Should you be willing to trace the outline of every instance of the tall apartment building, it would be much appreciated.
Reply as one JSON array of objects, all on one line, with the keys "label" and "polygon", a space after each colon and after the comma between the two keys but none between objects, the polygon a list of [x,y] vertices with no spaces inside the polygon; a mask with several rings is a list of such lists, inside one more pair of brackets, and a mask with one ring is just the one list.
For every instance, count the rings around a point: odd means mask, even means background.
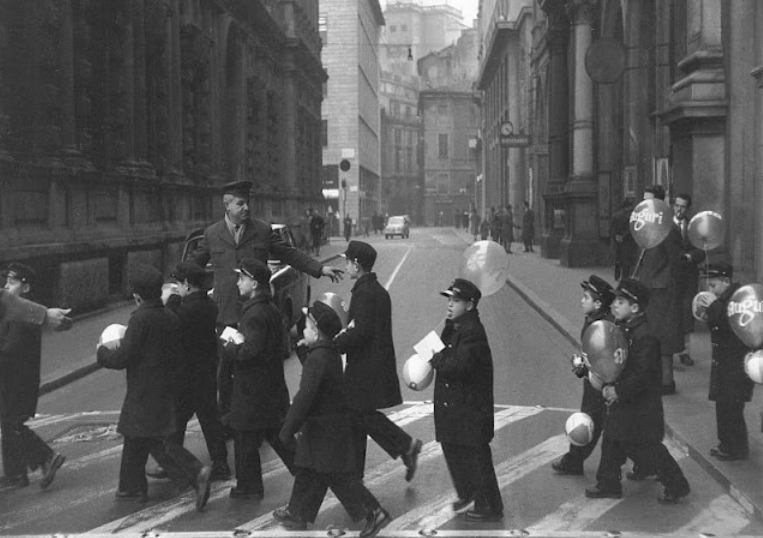
[{"label": "tall apartment building", "polygon": [[338,197],[334,202],[342,216],[346,214],[359,223],[381,209],[381,130],[379,90],[380,86],[380,70],[379,51],[381,30],[385,22],[378,0],[320,0],[321,36],[323,40],[322,61],[329,77],[322,106],[322,116],[324,136],[323,159],[324,167],[338,166],[345,159],[349,165],[348,171],[340,171]]}]

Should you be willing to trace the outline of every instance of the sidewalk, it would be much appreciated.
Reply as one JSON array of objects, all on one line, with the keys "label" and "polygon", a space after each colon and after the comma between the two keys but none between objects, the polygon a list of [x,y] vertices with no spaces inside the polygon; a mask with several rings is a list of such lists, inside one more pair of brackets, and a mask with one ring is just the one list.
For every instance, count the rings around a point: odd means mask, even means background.
[{"label": "sidewalk", "polygon": [[[668,434],[681,446],[745,508],[763,521],[763,435],[761,431],[761,411],[763,407],[763,389],[757,388],[751,402],[747,404],[745,412],[750,439],[750,457],[748,461],[722,462],[709,456],[709,450],[718,444],[716,433],[715,404],[707,399],[710,375],[711,349],[709,333],[698,321],[689,352],[696,365],[688,367],[675,360],[675,377],[678,393],[663,398]],[[613,267],[565,268],[557,260],[545,259],[538,253],[524,253],[521,243],[514,243],[510,257],[508,284],[577,347],[583,318],[580,309],[581,283],[593,273],[614,285]],[[456,231],[469,245],[472,241],[472,236],[461,230]]]},{"label": "sidewalk", "polygon": [[[124,301],[110,305],[103,309],[75,317],[75,323],[71,330],[63,332],[43,331],[42,344],[40,396],[84,377],[100,368],[96,362],[95,347],[101,333],[106,326],[113,323],[127,324],[130,314],[135,308],[133,301]],[[332,237],[327,245],[322,245],[320,258],[321,263],[329,263],[347,248],[344,238]]]}]

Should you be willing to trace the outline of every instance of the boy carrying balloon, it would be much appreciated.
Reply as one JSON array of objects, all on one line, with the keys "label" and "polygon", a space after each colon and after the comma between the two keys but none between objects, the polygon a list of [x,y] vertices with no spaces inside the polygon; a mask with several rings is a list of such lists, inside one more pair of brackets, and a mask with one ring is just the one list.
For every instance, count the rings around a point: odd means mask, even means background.
[{"label": "boy carrying balloon", "polygon": [[473,500],[474,508],[465,513],[469,521],[500,521],[503,517],[503,504],[493,464],[490,443],[494,435],[493,365],[490,347],[477,308],[481,293],[477,286],[465,279],[457,278],[448,289],[440,293],[448,299],[447,316],[441,339],[446,348],[432,356],[430,363],[436,371],[434,395],[434,411],[436,440],[441,443],[444,456],[458,496],[452,507],[456,511],[464,510]]},{"label": "boy carrying balloon", "polygon": [[722,461],[746,460],[749,454],[748,435],[744,414],[745,403],[751,400],[754,384],[746,374],[744,368],[744,359],[749,350],[732,329],[727,312],[727,307],[732,296],[742,285],[733,281],[733,267],[726,262],[709,264],[707,274],[709,291],[718,298],[706,308],[706,321],[711,333],[712,357],[709,398],[716,403],[717,436],[720,444],[710,450],[710,455]]},{"label": "boy carrying balloon", "polygon": [[[568,452],[558,460],[552,463],[552,469],[557,473],[563,475],[583,475],[583,462],[593,451],[601,435],[606,409],[605,401],[600,391],[594,387],[588,377],[588,370],[579,355],[574,355],[573,360],[573,373],[583,380],[584,388],[580,411],[588,415],[592,420],[594,425],[592,438],[589,443],[583,446],[578,446],[571,444]],[[596,275],[590,275],[589,280],[581,283],[583,294],[581,298],[581,307],[585,316],[585,320],[581,333],[581,340],[587,328],[596,321],[603,320],[613,321],[610,310],[610,306],[614,298],[614,290],[610,284]]]}]

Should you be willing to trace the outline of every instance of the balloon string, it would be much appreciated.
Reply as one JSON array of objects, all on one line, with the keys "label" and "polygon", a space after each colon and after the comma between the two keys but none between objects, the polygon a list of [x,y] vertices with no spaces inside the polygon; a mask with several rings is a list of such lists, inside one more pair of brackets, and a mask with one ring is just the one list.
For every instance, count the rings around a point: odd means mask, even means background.
[{"label": "balloon string", "polygon": [[637,274],[644,256],[645,252],[646,249],[642,248],[638,259],[633,271],[632,270],[631,278],[637,278]]},{"label": "balloon string", "polygon": [[707,241],[703,241],[704,259],[705,287],[709,286],[708,285],[709,275],[709,262],[707,250]]}]

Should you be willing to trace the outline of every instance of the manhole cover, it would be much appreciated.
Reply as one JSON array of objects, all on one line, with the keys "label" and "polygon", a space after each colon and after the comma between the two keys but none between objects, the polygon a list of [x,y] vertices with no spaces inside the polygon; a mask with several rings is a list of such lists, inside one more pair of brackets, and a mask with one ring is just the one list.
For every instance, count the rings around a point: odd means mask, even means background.
[{"label": "manhole cover", "polygon": [[109,423],[107,424],[92,424],[74,425],[55,437],[52,442],[58,444],[84,442],[119,440],[122,436],[116,431],[117,425]]}]

